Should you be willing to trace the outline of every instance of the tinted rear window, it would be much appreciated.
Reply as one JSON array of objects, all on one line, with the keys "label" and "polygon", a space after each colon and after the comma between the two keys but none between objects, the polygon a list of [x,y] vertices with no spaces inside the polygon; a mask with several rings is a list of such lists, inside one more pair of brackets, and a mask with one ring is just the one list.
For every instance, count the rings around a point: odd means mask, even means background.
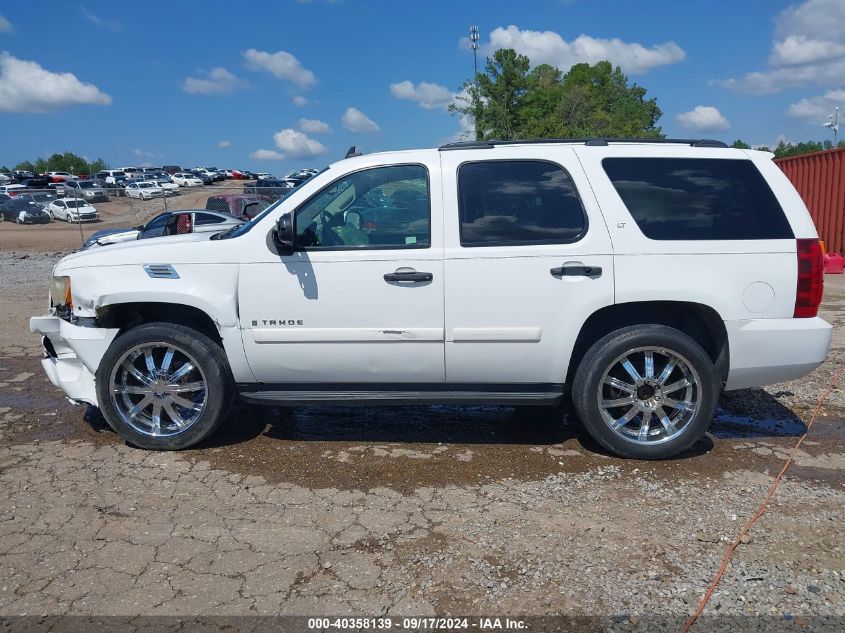
[{"label": "tinted rear window", "polygon": [[559,164],[543,161],[517,160],[493,160],[462,164],[458,173],[458,190],[461,244],[468,247],[568,243],[579,239],[586,230],[586,219],[582,205],[568,173]]},{"label": "tinted rear window", "polygon": [[646,237],[656,240],[710,240],[789,239],[795,237],[778,201],[763,177],[751,161],[740,159],[607,158],[602,161],[605,171],[640,229]]}]

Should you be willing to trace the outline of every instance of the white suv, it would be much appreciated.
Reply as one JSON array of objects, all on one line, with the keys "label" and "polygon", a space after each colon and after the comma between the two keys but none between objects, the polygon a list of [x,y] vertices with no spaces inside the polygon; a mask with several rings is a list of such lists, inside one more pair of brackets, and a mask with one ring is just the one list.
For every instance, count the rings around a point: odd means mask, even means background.
[{"label": "white suv", "polygon": [[68,255],[56,265],[50,285],[50,315],[31,319],[31,329],[44,335],[44,370],[71,399],[98,406],[111,426],[133,445],[172,450],[199,443],[225,421],[234,396],[264,404],[351,403],[489,403],[513,405],[556,404],[569,392],[581,422],[601,445],[619,455],[646,459],[667,457],[691,447],[710,425],[721,389],[739,389],[799,378],[825,361],[832,327],[816,315],[822,296],[822,256],[815,229],[803,202],[768,153],[731,149],[713,141],[470,142],[432,149],[353,156],[330,166],[249,222],[219,234],[200,233],[139,241]]}]

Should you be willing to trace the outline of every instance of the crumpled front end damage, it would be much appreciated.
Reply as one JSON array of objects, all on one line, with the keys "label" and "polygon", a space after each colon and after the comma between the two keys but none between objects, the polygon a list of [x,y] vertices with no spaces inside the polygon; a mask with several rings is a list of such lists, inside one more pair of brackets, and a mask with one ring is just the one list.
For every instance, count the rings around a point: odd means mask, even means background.
[{"label": "crumpled front end damage", "polygon": [[97,328],[73,324],[53,314],[30,318],[30,330],[41,334],[45,356],[42,360],[42,364],[51,382],[63,390],[67,397],[76,402],[84,402],[98,407],[94,376],[101,359],[118,332],[119,328]]}]

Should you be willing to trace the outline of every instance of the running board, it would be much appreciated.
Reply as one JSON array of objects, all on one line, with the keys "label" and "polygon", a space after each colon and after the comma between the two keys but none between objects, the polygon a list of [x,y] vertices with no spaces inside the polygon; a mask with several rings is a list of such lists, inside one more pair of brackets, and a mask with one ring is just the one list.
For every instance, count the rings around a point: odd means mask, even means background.
[{"label": "running board", "polygon": [[530,404],[535,405],[557,405],[562,397],[562,392],[548,391],[537,392],[489,391],[401,391],[397,390],[379,391],[324,390],[312,391],[282,390],[269,390],[255,391],[246,390],[239,392],[242,399],[254,404],[295,406],[314,404],[324,404],[344,405],[348,404],[391,405],[471,404],[510,405]]}]

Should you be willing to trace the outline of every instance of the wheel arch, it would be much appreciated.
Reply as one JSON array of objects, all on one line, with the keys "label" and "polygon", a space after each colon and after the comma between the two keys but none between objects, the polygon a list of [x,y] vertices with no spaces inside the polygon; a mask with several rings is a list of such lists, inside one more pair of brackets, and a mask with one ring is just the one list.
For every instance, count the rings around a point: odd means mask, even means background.
[{"label": "wheel arch", "polygon": [[97,321],[99,327],[119,329],[118,336],[138,325],[155,321],[180,324],[200,331],[222,346],[223,341],[220,332],[220,324],[206,311],[194,305],[156,301],[126,301],[102,306],[97,309]]},{"label": "wheel arch", "polygon": [[729,369],[729,342],[723,319],[716,310],[711,307],[700,303],[680,301],[643,301],[639,302],[618,303],[606,306],[592,313],[583,324],[576,339],[566,374],[566,383],[571,385],[580,363],[587,351],[597,340],[610,333],[623,327],[634,325],[656,324],[672,327],[687,334],[703,348],[714,363],[719,380],[723,385],[727,378]]}]

